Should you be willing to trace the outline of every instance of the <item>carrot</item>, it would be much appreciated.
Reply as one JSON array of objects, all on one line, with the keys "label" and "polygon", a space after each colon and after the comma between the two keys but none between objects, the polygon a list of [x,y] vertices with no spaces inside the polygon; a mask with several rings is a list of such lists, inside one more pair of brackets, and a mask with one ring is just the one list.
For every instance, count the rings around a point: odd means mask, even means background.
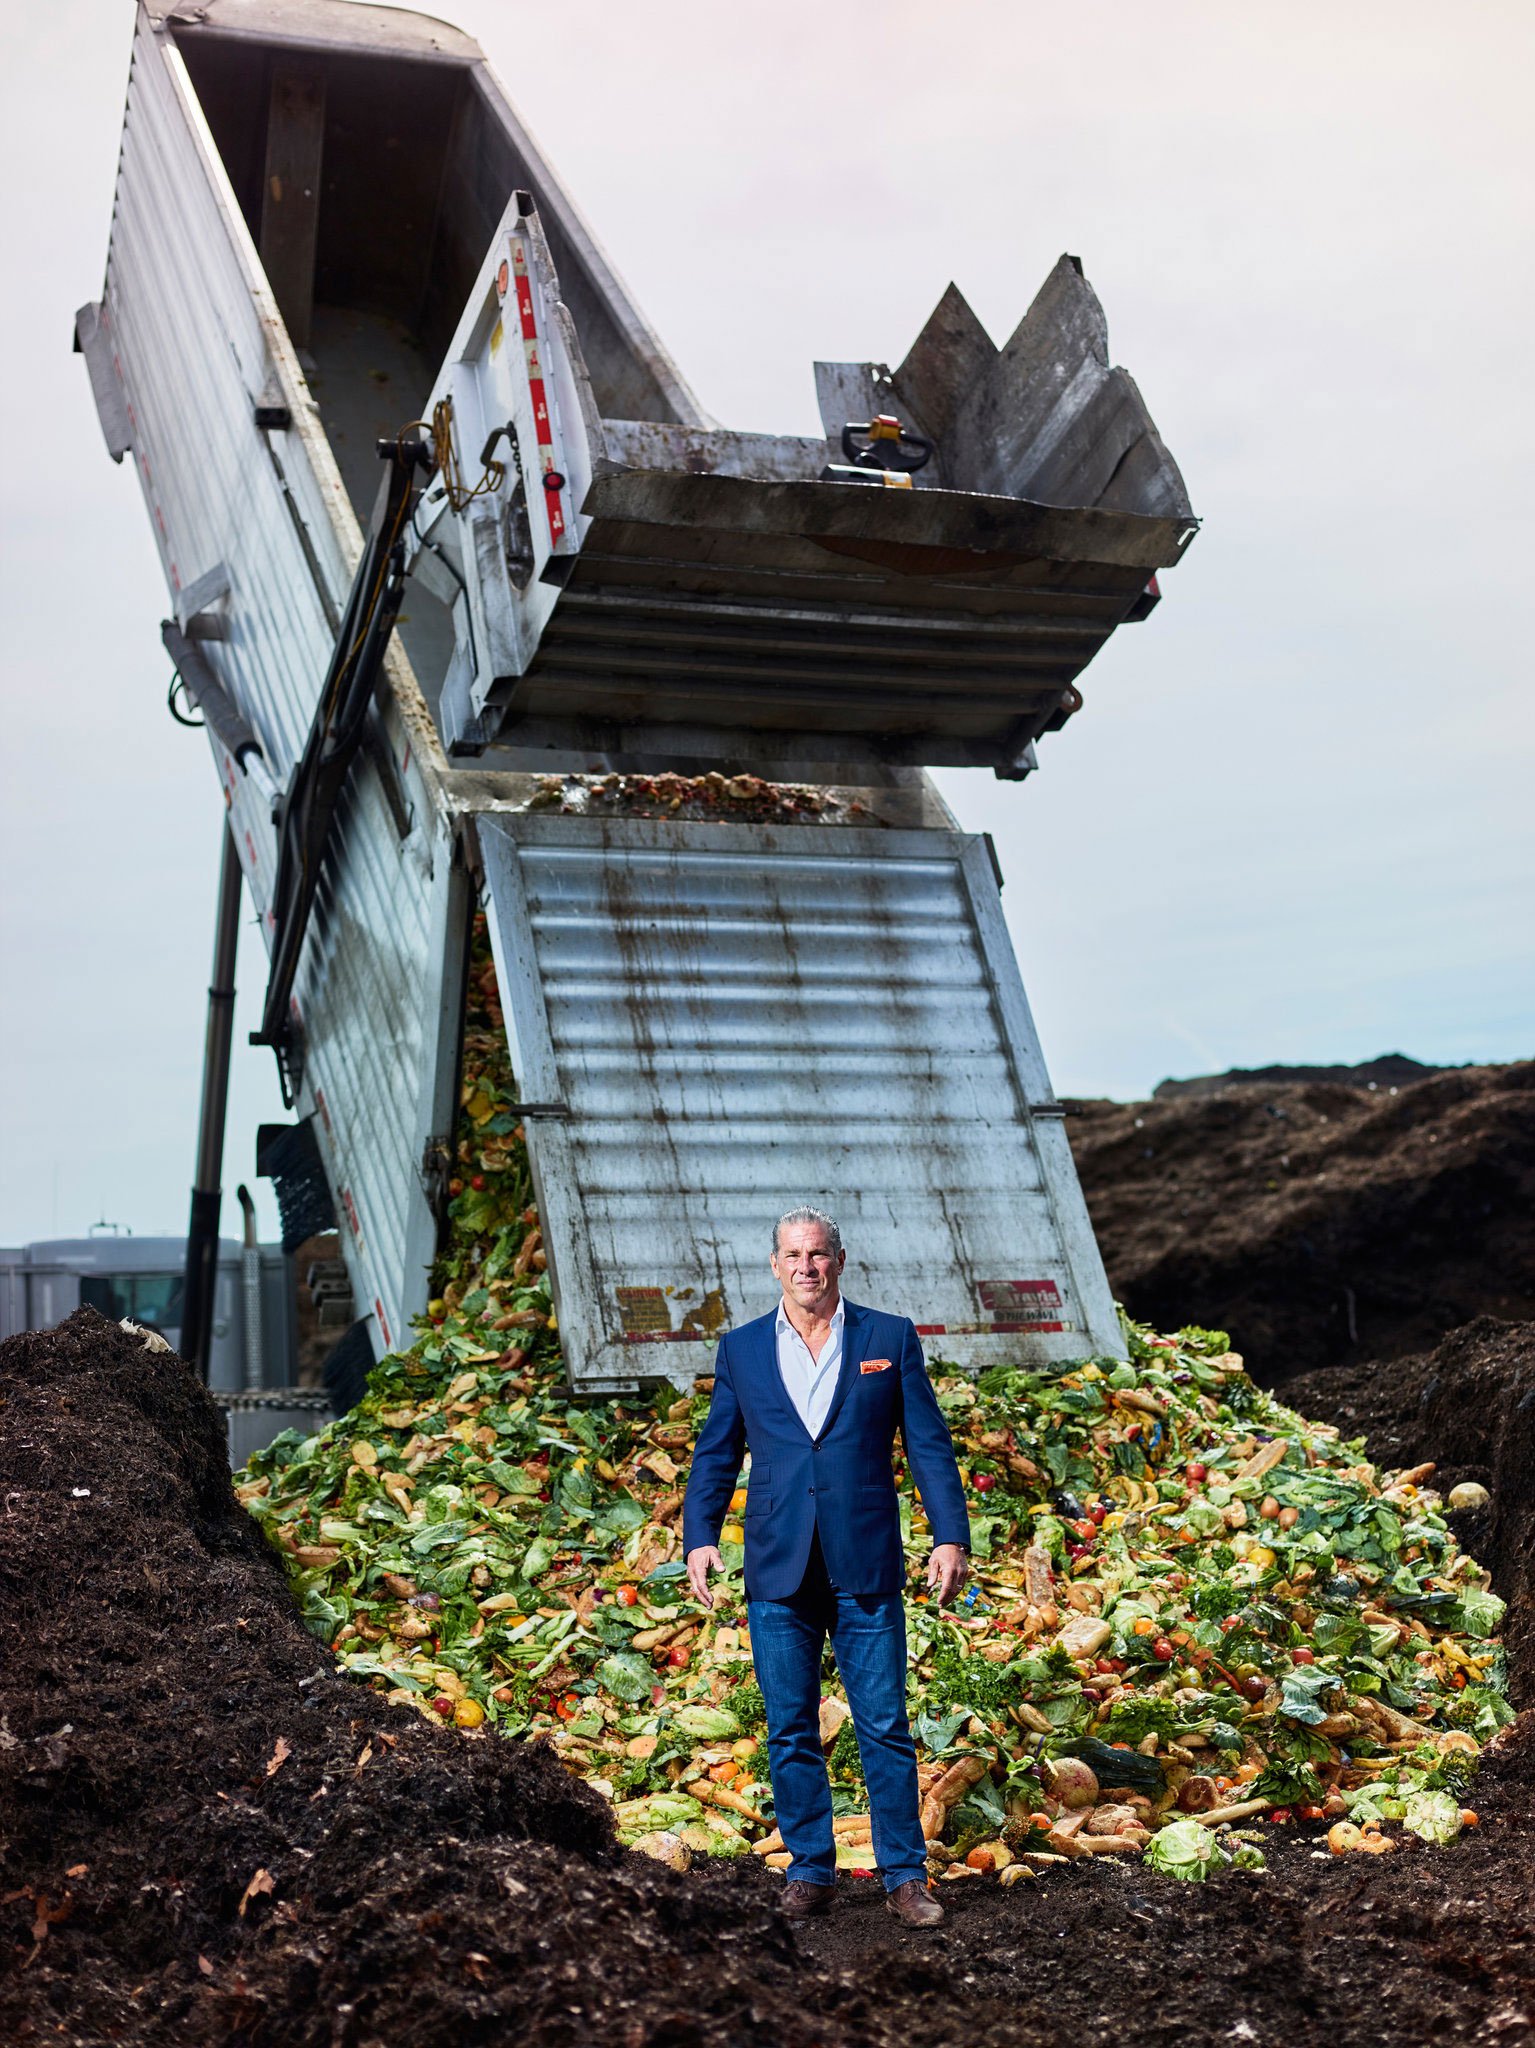
[{"label": "carrot", "polygon": [[766,1825],[765,1818],[748,1800],[723,1785],[714,1784],[704,1777],[689,1783],[688,1790],[692,1796],[735,1812],[759,1825]]}]

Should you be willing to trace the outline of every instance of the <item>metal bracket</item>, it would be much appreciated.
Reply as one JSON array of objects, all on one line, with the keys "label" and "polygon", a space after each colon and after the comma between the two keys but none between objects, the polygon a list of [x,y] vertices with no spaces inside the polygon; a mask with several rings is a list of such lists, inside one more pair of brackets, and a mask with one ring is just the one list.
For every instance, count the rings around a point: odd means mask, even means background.
[{"label": "metal bracket", "polygon": [[453,1158],[453,1142],[450,1136],[433,1136],[426,1139],[418,1171],[421,1188],[430,1208],[440,1218],[444,1205]]},{"label": "metal bracket", "polygon": [[283,396],[275,375],[270,375],[260,394],[253,401],[253,423],[259,429],[266,431],[287,431],[292,425],[291,410]]}]

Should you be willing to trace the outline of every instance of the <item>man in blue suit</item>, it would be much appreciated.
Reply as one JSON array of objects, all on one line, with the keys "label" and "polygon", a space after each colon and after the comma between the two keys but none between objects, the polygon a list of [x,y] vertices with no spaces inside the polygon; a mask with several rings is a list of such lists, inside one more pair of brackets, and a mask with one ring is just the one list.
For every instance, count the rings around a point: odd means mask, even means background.
[{"label": "man in blue suit", "polygon": [[752,1458],[744,1520],[746,1589],[753,1660],[767,1712],[769,1756],[777,1822],[791,1860],[782,1909],[796,1920],[828,1911],[836,1884],[832,1804],[819,1733],[821,1651],[829,1635],[851,1710],[870,1803],[874,1852],[892,1912],[909,1926],[941,1922],[944,1910],[928,1892],[913,1743],[906,1710],[906,1632],[901,1597],[904,1567],[891,1454],[897,1429],[933,1535],[926,1579],[945,1605],[968,1575],[969,1524],[950,1431],[939,1410],[912,1322],[843,1301],[839,1287],[845,1256],[837,1223],[817,1210],[797,1207],[775,1225],[771,1266],[783,1294],[777,1309],[729,1333],[719,1345],[710,1410],[694,1454],[684,1505],[684,1544],[692,1591],[709,1608],[709,1573],[723,1569],[717,1538],[747,1450]]}]

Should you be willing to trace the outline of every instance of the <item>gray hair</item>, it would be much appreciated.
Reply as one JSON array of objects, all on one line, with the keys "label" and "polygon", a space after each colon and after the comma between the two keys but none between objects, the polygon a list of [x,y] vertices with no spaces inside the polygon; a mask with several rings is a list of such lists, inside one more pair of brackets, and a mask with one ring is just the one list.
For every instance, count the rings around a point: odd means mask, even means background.
[{"label": "gray hair", "polygon": [[831,1216],[812,1206],[802,1205],[793,1208],[783,1214],[774,1225],[772,1237],[772,1252],[776,1256],[780,1249],[780,1233],[785,1226],[799,1224],[818,1224],[825,1230],[828,1247],[832,1253],[839,1254],[844,1249],[839,1225]]}]

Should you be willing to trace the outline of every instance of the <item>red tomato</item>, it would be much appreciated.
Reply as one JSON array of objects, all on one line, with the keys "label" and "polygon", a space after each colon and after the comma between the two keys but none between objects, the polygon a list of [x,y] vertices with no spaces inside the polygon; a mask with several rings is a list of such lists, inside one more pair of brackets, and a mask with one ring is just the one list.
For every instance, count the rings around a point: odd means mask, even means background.
[{"label": "red tomato", "polygon": [[671,1668],[683,1668],[689,1663],[690,1653],[688,1647],[680,1645],[667,1650],[666,1661]]},{"label": "red tomato", "polygon": [[1174,1646],[1166,1636],[1157,1638],[1152,1647],[1154,1657],[1159,1661],[1168,1662],[1173,1658],[1175,1653]]},{"label": "red tomato", "polygon": [[486,1177],[482,1174],[476,1174],[471,1177],[470,1186],[476,1192],[484,1191],[486,1184]]},{"label": "red tomato", "polygon": [[451,1718],[454,1710],[454,1702],[452,1698],[444,1693],[433,1698],[432,1704],[435,1711],[440,1715],[446,1718]]},{"label": "red tomato", "polygon": [[1228,1616],[1221,1621],[1220,1626],[1222,1632],[1229,1633],[1241,1626],[1238,1618],[1234,1616]]},{"label": "red tomato", "polygon": [[1315,1654],[1310,1648],[1301,1647],[1292,1651],[1292,1661],[1297,1664],[1304,1665],[1312,1665],[1315,1661]]},{"label": "red tomato", "polygon": [[973,1475],[972,1484],[976,1492],[985,1493],[995,1489],[997,1483],[996,1474],[981,1472]]},{"label": "red tomato", "polygon": [[1103,1504],[1095,1504],[1087,1509],[1087,1513],[1089,1518],[1095,1526],[1101,1526],[1105,1519],[1108,1511]]},{"label": "red tomato", "polygon": [[1187,1465],[1185,1469],[1187,1478],[1196,1485],[1203,1483],[1208,1475],[1208,1468],[1203,1462],[1195,1461]]},{"label": "red tomato", "polygon": [[1095,1668],[1100,1674],[1113,1675],[1115,1668],[1114,1660],[1104,1657],[1096,1658]]},{"label": "red tomato", "polygon": [[573,1693],[567,1693],[555,1702],[554,1711],[560,1719],[567,1721],[577,1717],[582,1707],[582,1702],[579,1696]]},{"label": "red tomato", "polygon": [[638,1603],[639,1598],[638,1589],[634,1585],[630,1584],[618,1587],[615,1597],[617,1604],[627,1607],[632,1607]]}]

